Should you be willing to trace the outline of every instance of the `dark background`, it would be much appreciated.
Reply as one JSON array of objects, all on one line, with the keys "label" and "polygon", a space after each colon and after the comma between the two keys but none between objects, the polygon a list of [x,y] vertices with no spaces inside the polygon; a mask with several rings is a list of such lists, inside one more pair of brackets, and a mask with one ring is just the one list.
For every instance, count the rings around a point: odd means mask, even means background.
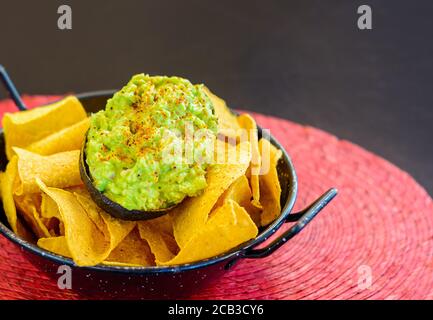
[{"label": "dark background", "polygon": [[[0,63],[6,66],[22,93],[44,94],[86,91],[121,87],[135,73],[178,75],[206,84],[233,107],[253,110],[321,128],[342,138],[350,140],[382,156],[408,171],[433,195],[433,0],[329,1],[296,0],[276,1],[94,1],[0,1]],[[70,4],[73,11],[73,28],[70,32],[57,30],[57,9],[60,4]],[[357,29],[357,7],[363,4],[371,5],[373,12],[373,31]],[[6,97],[1,90],[0,98]]]}]

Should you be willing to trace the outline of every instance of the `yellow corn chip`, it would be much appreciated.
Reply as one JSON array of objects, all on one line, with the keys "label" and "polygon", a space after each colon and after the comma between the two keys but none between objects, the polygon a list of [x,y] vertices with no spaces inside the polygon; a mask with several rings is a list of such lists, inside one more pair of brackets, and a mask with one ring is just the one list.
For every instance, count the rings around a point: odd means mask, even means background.
[{"label": "yellow corn chip", "polygon": [[52,134],[38,141],[37,141],[26,147],[27,150],[41,155],[49,155],[61,152],[76,150],[80,150],[82,146],[86,132],[89,127],[89,119],[85,118],[79,122]]},{"label": "yellow corn chip", "polygon": [[229,200],[232,200],[237,203],[246,210],[256,225],[260,225],[261,210],[254,206],[251,202],[252,194],[249,185],[247,177],[243,175],[236,180],[224,193],[220,198],[216,204],[214,209],[223,205]]},{"label": "yellow corn chip", "polygon": [[25,240],[32,242],[33,240],[33,235],[27,230],[19,219],[17,215],[16,206],[13,195],[14,183],[17,176],[17,158],[15,155],[9,162],[5,172],[1,174],[1,197],[5,214],[12,231]]},{"label": "yellow corn chip", "polygon": [[80,266],[90,266],[95,265],[103,261],[106,257],[110,247],[109,242],[105,240],[104,234],[100,232],[72,193],[60,189],[47,187],[40,179],[37,179],[37,183],[41,190],[48,195],[57,203],[62,220],[64,224],[66,241],[72,257],[75,263]]},{"label": "yellow corn chip", "polygon": [[132,230],[136,226],[136,222],[132,221],[127,221],[118,219],[111,216],[101,209],[88,197],[75,193],[74,195],[87,213],[90,218],[95,224],[100,231],[104,233],[105,237],[110,243],[110,247],[109,252],[110,252],[119,245],[119,244]]},{"label": "yellow corn chip", "polygon": [[[147,241],[153,254],[155,257],[156,261],[167,261],[172,259],[176,255],[179,250],[176,242],[174,239],[173,235],[165,231],[165,216],[147,221],[142,221],[138,222],[138,228],[141,238]],[[161,223],[155,222],[155,220],[159,220],[162,218],[163,222]]]},{"label": "yellow corn chip", "polygon": [[48,219],[53,218],[57,218],[60,222],[61,218],[60,213],[57,205],[51,197],[44,193],[42,193],[41,196],[41,217]]},{"label": "yellow corn chip", "polygon": [[106,241],[110,241],[110,237],[109,232],[102,216],[99,209],[96,205],[89,197],[74,193],[74,195],[80,204],[87,214],[90,219],[98,229],[99,231],[103,233],[106,240]]},{"label": "yellow corn chip", "polygon": [[213,257],[228,251],[249,240],[257,236],[258,230],[256,226],[246,211],[235,202],[230,200],[221,207],[217,208],[210,219],[195,234],[185,245],[180,251],[179,254],[169,261],[156,261],[161,265],[174,265],[194,262],[199,260]]},{"label": "yellow corn chip", "polygon": [[177,207],[171,210],[170,214],[173,219],[174,235],[179,247],[183,248],[191,237],[204,226],[208,218],[210,212],[223,192],[238,178],[246,173],[251,157],[249,143],[245,142],[240,144],[237,148],[233,146],[228,145],[228,153],[233,153],[239,156],[239,162],[217,163],[209,168],[206,176],[208,186],[200,196],[186,199]]},{"label": "yellow corn chip", "polygon": [[44,224],[49,230],[51,235],[60,236],[64,236],[64,225],[57,205],[52,198],[44,193],[41,193],[41,204],[40,213],[41,219]]},{"label": "yellow corn chip", "polygon": [[78,194],[86,197],[90,199],[90,196],[84,184],[80,184],[82,185],[70,186],[63,189],[72,193]]},{"label": "yellow corn chip", "polygon": [[14,182],[17,175],[17,158],[15,155],[8,164],[5,172],[0,173],[1,174],[0,185],[1,197],[3,204],[4,211],[10,227],[13,232],[23,239],[32,242],[33,240],[33,235],[26,229],[17,216],[16,207],[13,195]]},{"label": "yellow corn chip", "polygon": [[208,96],[213,104],[216,115],[218,119],[218,133],[223,136],[228,137],[236,137],[238,134],[238,130],[240,127],[237,121],[236,115],[234,115],[226,105],[225,101],[213,94],[208,88],[204,87],[204,91]]},{"label": "yellow corn chip", "polygon": [[60,236],[58,237],[40,238],[37,243],[38,246],[44,249],[59,255],[71,258],[72,256],[69,249],[65,236]]},{"label": "yellow corn chip", "polygon": [[173,235],[173,221],[172,217],[168,214],[157,218],[153,219],[147,222],[150,222],[157,228],[162,232],[166,233],[170,235]]},{"label": "yellow corn chip", "polygon": [[26,111],[14,113],[6,113],[3,118],[2,122],[4,131],[6,147],[6,153],[9,160],[13,154],[12,147],[19,147],[24,148],[34,142],[46,137],[51,134],[71,125],[87,117],[86,112],[77,98],[73,96],[69,96],[55,103],[45,106]]},{"label": "yellow corn chip", "polygon": [[250,115],[246,114],[241,114],[237,119],[240,125],[243,129],[247,130],[247,136],[250,143],[251,149],[251,163],[247,173],[248,178],[249,176],[253,197],[253,205],[261,209],[262,207],[260,203],[259,177],[260,174],[261,160],[260,154],[258,146],[258,133],[257,126],[255,121]]},{"label": "yellow corn chip", "polygon": [[154,258],[152,254],[149,246],[145,240],[141,239],[137,229],[133,229],[125,238],[111,253],[104,263],[104,264],[126,266],[149,266],[154,265]]},{"label": "yellow corn chip", "polygon": [[261,204],[263,208],[261,219],[261,225],[263,226],[267,225],[276,219],[280,215],[281,211],[280,198],[281,192],[281,188],[278,177],[277,166],[278,161],[282,154],[281,150],[275,148],[267,139],[261,139],[259,142],[259,148],[262,160],[262,168],[267,168],[267,173],[260,175],[260,180]]},{"label": "yellow corn chip", "polygon": [[39,211],[41,205],[40,194],[28,194],[21,196],[14,196],[15,203],[19,212],[23,218],[31,228],[37,237],[50,237],[51,235],[48,229],[42,220],[41,215]]},{"label": "yellow corn chip", "polygon": [[48,156],[43,156],[18,148],[13,148],[18,157],[18,173],[20,180],[15,190],[15,194],[20,195],[31,193],[39,192],[39,188],[34,180],[37,178],[41,179],[47,186],[59,188],[63,188],[82,184],[82,183],[79,171],[79,158],[80,152],[79,150],[63,152]]},{"label": "yellow corn chip", "polygon": [[10,161],[7,166],[6,171],[2,174],[1,185],[1,191],[3,206],[8,222],[12,230],[17,234],[17,218],[16,207],[13,196],[14,183],[17,175],[17,164],[18,160],[15,155]]},{"label": "yellow corn chip", "polygon": [[40,217],[40,219],[43,224],[48,230],[51,237],[64,236],[64,234],[63,230],[60,230],[60,221],[56,218],[48,218]]}]

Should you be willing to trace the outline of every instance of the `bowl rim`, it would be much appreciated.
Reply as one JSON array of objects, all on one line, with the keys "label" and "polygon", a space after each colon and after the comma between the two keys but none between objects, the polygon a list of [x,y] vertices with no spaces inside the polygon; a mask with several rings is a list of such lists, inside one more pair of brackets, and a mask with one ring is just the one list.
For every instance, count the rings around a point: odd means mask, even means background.
[{"label": "bowl rim", "polygon": [[[8,226],[0,221],[0,233],[6,238],[23,249],[42,258],[46,259],[59,265],[66,265],[84,270],[92,271],[121,273],[138,274],[140,275],[165,273],[175,273],[203,268],[209,266],[225,261],[231,261],[241,257],[245,251],[254,247],[265,241],[275,233],[285,222],[293,207],[297,197],[298,183],[296,172],[292,160],[285,149],[277,139],[270,133],[268,138],[271,143],[282,151],[282,160],[287,164],[289,173],[289,180],[287,198],[278,218],[260,232],[257,237],[253,238],[226,252],[213,257],[186,264],[167,266],[120,266],[99,264],[95,266],[77,266],[72,259],[51,252],[41,248],[36,245],[18,237]],[[115,90],[100,90],[76,94],[75,95],[80,101],[94,98],[111,97]],[[4,139],[3,129],[0,127],[0,139]],[[257,126],[260,133],[262,132],[262,128]],[[0,210],[5,214],[2,207]]]}]

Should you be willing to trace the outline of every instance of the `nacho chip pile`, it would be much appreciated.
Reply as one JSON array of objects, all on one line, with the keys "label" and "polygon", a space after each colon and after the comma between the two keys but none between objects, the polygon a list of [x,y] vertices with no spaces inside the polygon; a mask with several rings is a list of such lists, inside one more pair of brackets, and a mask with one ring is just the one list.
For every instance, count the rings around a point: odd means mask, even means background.
[{"label": "nacho chip pile", "polygon": [[7,155],[9,162],[5,171],[0,174],[1,199],[11,229],[21,237],[51,252],[72,258],[78,266],[91,266],[99,264],[126,266],[165,266],[189,263],[208,258],[224,253],[257,236],[259,227],[269,224],[280,215],[280,189],[276,165],[282,153],[266,140],[258,140],[256,123],[252,117],[246,114],[238,116],[233,115],[222,100],[207,90],[214,104],[216,113],[219,118],[219,137],[214,151],[224,158],[233,153],[236,157],[235,161],[216,163],[210,166],[206,175],[208,186],[201,195],[187,199],[167,214],[156,219],[135,222],[116,219],[99,208],[93,201],[81,182],[79,170],[79,154],[89,122],[86,112],[76,97],[70,96],[56,103],[28,111],[4,115],[3,122]]}]

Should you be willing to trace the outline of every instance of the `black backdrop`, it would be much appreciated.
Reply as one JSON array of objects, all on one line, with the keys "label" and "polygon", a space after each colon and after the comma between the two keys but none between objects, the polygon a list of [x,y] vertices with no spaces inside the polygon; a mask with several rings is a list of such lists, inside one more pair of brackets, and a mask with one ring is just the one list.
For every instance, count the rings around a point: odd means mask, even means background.
[{"label": "black backdrop", "polygon": [[[135,1],[131,0],[115,1],[45,1],[0,0],[0,63],[5,65],[23,93],[53,93],[78,92],[121,87],[132,74],[142,72],[153,74],[181,75],[195,82],[202,82],[226,99],[230,106],[258,111],[318,127],[355,142],[395,163],[409,172],[433,194],[433,0],[324,1],[302,0],[270,1]],[[68,3],[73,9],[73,28],[70,32],[57,30],[57,6]],[[356,25],[358,5],[369,4],[373,11],[373,31],[359,31]]]}]

